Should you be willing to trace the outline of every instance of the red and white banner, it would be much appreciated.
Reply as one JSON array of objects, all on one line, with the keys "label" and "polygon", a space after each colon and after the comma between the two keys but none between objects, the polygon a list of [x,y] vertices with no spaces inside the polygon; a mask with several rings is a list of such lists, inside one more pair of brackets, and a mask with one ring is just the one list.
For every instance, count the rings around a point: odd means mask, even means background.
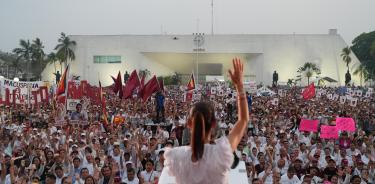
[{"label": "red and white banner", "polygon": [[48,88],[49,86],[49,82],[37,81],[28,82],[24,81],[16,81],[4,78],[0,79],[0,103],[3,104],[7,105],[14,104],[12,105],[21,104],[34,104],[42,102],[44,102],[48,103],[49,99],[49,92]]}]

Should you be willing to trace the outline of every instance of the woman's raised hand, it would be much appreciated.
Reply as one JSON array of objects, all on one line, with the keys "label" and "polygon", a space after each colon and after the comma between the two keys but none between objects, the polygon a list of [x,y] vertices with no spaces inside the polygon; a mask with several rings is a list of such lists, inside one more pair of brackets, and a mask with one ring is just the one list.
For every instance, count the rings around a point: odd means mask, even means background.
[{"label": "woman's raised hand", "polygon": [[243,87],[243,64],[239,58],[234,58],[232,61],[233,65],[233,69],[230,69],[228,72],[230,77],[232,81],[234,86],[238,89]]}]

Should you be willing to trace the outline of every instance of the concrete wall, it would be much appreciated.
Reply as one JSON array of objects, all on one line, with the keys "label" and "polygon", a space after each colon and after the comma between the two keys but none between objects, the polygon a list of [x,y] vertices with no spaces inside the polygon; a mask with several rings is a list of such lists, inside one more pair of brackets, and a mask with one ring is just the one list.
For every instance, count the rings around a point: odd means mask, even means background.
[{"label": "concrete wall", "polygon": [[[256,80],[265,84],[271,84],[273,71],[277,70],[279,74],[279,81],[285,82],[290,78],[295,78],[297,69],[306,62],[314,62],[320,67],[322,72],[321,76],[327,76],[339,81],[342,86],[345,77],[346,67],[340,56],[342,48],[347,46],[339,34],[322,34],[320,35],[213,35],[205,35],[205,43],[201,48],[205,49],[202,53],[213,56],[211,61],[206,57],[207,63],[211,63],[215,61],[214,54],[226,55],[237,55],[246,62],[246,75],[256,75]],[[110,75],[115,76],[119,70],[123,73],[126,70],[130,72],[134,69],[149,69],[153,74],[160,75],[170,75],[175,71],[176,65],[168,64],[168,62],[161,62],[149,56],[164,54],[164,59],[169,53],[186,54],[190,54],[191,58],[184,58],[188,61],[195,62],[194,51],[196,47],[193,42],[194,35],[120,35],[110,36],[104,35],[100,36],[78,35],[74,35],[69,37],[76,41],[77,45],[75,49],[76,60],[71,62],[72,69],[71,73],[81,76],[82,79],[86,79],[93,84],[97,84],[99,77],[104,85],[108,85],[112,83]],[[93,64],[93,55],[122,55],[122,64]],[[54,70],[53,66],[51,65],[44,70],[43,76],[45,80],[53,80],[52,74]],[[222,61],[225,70],[230,66],[231,60],[226,61]],[[351,65],[358,63],[358,59],[353,55]],[[359,85],[359,79],[353,75],[352,79]],[[177,58],[169,58],[170,62],[179,62]],[[156,53],[147,55],[143,53]],[[306,83],[306,79],[302,82]]]}]

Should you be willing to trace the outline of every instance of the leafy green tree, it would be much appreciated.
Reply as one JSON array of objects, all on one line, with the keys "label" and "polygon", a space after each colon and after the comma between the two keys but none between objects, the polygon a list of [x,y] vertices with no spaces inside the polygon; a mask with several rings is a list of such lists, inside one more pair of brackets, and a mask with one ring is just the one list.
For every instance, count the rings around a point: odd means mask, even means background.
[{"label": "leafy green tree", "polygon": [[355,38],[352,42],[353,45],[351,47],[352,52],[356,55],[360,62],[364,64],[364,68],[361,68],[361,70],[367,70],[368,75],[368,79],[370,79],[375,80],[375,31],[374,31],[367,33],[363,33]]}]

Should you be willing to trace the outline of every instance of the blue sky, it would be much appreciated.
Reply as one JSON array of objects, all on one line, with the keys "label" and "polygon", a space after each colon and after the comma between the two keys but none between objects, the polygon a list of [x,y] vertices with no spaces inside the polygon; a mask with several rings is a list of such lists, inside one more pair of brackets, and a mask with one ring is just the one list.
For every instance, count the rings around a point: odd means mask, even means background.
[{"label": "blue sky", "polygon": [[[18,45],[19,39],[33,39],[38,36],[45,43],[47,52],[55,46],[60,32],[64,32],[68,34],[102,34],[106,35],[119,34],[191,34],[197,31],[197,19],[199,19],[199,32],[211,33],[211,0],[0,0],[0,51],[10,51]],[[214,0],[214,34],[293,34],[326,34],[330,28],[337,28],[339,32],[347,42],[351,42],[353,38],[361,33],[375,30],[375,0]]]}]

